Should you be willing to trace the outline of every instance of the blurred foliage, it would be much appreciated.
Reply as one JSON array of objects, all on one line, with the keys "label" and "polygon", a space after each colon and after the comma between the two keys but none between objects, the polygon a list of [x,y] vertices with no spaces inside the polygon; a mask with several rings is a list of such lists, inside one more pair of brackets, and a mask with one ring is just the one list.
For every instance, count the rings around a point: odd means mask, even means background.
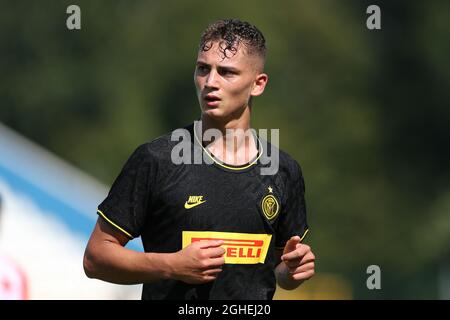
[{"label": "blurred foliage", "polygon": [[[193,71],[199,37],[205,26],[216,19],[232,17],[250,21],[262,30],[267,39],[269,84],[263,96],[256,99],[253,114],[253,126],[257,128],[280,128],[281,147],[301,163],[306,180],[308,215],[311,231],[308,239],[317,255],[317,270],[344,275],[353,284],[355,298],[437,298],[437,265],[450,260],[450,152],[448,146],[450,139],[450,41],[450,3],[441,1],[256,1],[82,1],[3,1],[0,13],[0,120],[108,184],[112,182],[130,153],[137,145],[191,122],[199,116],[193,81]],[[371,264],[381,265],[383,275],[383,291],[374,293],[365,289],[366,267]],[[69,32],[66,27],[66,7],[78,3],[82,12],[82,30]],[[378,3],[382,12],[382,30],[371,31],[366,28],[366,7]]]}]

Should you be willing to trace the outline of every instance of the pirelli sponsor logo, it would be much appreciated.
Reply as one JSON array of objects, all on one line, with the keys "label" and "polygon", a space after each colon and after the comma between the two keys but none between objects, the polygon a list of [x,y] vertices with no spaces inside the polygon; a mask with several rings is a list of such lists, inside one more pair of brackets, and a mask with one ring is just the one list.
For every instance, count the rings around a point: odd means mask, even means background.
[{"label": "pirelli sponsor logo", "polygon": [[268,234],[259,234],[239,233],[200,231],[202,232],[194,231],[183,231],[183,248],[197,241],[218,240],[222,240],[225,242],[222,246],[226,250],[225,257],[225,263],[232,264],[249,264],[264,263],[270,243],[272,235]]}]

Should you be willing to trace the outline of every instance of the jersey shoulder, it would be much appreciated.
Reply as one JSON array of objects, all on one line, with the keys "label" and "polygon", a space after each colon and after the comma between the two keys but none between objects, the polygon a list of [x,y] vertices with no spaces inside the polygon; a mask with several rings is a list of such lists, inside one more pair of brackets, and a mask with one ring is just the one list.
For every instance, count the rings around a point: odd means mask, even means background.
[{"label": "jersey shoulder", "polygon": [[280,150],[280,168],[289,173],[295,175],[302,175],[302,172],[301,167],[298,161],[291,156],[291,155],[284,151]]},{"label": "jersey shoulder", "polygon": [[190,144],[192,139],[191,134],[193,125],[191,124],[181,128],[177,128],[172,131],[162,135],[148,142],[143,143],[134,151],[144,157],[146,157],[158,161],[170,161],[173,149],[181,140],[185,141]]},{"label": "jersey shoulder", "polygon": [[[266,144],[266,149],[264,152],[268,158],[272,158],[272,161],[277,161],[278,169],[278,174],[287,179],[292,178],[294,179],[302,176],[302,170],[300,165],[298,161],[292,157],[289,153],[286,152],[274,145],[269,142],[261,141]],[[278,157],[274,156],[274,154],[278,154]]]}]

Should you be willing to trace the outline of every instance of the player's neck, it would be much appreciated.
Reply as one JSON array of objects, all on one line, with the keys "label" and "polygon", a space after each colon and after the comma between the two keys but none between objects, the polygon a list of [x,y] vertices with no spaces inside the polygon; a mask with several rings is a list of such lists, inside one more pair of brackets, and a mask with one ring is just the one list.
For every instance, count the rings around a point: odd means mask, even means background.
[{"label": "player's neck", "polygon": [[249,162],[256,157],[258,153],[257,142],[250,129],[250,111],[249,109],[244,112],[242,116],[237,119],[233,119],[229,121],[221,121],[202,115],[202,138],[206,130],[211,129],[216,129],[221,132],[221,136],[213,139],[213,141],[202,141],[206,149],[222,162],[233,165],[241,165]]},{"label": "player's neck", "polygon": [[203,131],[210,129],[215,129],[219,130],[224,137],[227,133],[227,130],[235,130],[240,129],[244,131],[250,129],[250,116],[249,112],[244,112],[241,117],[237,118],[229,119],[225,120],[212,118],[202,114],[201,118]]}]

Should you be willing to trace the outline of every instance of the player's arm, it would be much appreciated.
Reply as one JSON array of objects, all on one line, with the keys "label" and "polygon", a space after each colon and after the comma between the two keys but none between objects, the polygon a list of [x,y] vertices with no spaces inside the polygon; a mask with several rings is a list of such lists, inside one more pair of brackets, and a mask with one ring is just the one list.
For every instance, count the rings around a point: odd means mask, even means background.
[{"label": "player's arm", "polygon": [[225,251],[221,246],[222,242],[214,241],[193,244],[175,253],[147,253],[134,251],[124,247],[129,240],[123,233],[116,229],[103,219],[99,217],[93,232],[86,248],[83,263],[85,273],[89,277],[120,284],[135,284],[152,282],[161,279],[174,279],[184,281],[188,283],[201,283],[215,280],[224,262],[223,255]]},{"label": "player's arm", "polygon": [[285,290],[292,290],[296,288],[314,275],[315,271],[315,264],[314,266],[315,257],[310,247],[306,244],[302,244],[299,236],[295,236],[288,240],[283,250],[279,249],[275,250],[277,265],[275,269],[275,273],[278,285]]},{"label": "player's arm", "polygon": [[102,218],[99,217],[96,224],[85,251],[83,263],[86,275],[90,278],[96,278],[110,282],[121,284],[134,284],[146,282],[151,282],[158,279],[169,277],[170,268],[168,254],[148,254],[131,250],[124,247],[129,240],[126,235],[113,227]]}]

